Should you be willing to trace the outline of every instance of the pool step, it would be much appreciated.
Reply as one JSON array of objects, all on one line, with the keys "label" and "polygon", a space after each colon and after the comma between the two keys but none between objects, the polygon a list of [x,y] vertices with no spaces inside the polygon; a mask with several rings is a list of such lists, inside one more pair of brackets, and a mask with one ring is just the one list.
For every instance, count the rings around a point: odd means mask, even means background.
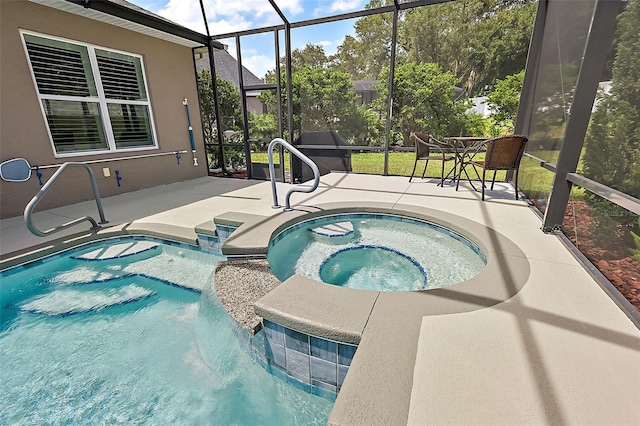
[{"label": "pool step", "polygon": [[313,234],[318,236],[331,238],[342,237],[350,236],[354,234],[354,226],[352,222],[338,222],[311,229],[310,230]]},{"label": "pool step", "polygon": [[49,316],[64,316],[95,311],[100,311],[106,308],[119,305],[123,305],[143,300],[155,295],[155,292],[132,283],[121,287],[102,290],[92,290],[86,291],[75,289],[65,289],[55,290],[43,296],[34,298],[20,306],[20,310],[27,313],[44,315]]},{"label": "pool step", "polygon": [[115,244],[105,248],[101,248],[90,251],[77,256],[72,256],[73,259],[91,261],[103,261],[119,259],[144,253],[150,257],[160,253],[161,250],[158,244],[147,241],[133,241],[130,242]]}]

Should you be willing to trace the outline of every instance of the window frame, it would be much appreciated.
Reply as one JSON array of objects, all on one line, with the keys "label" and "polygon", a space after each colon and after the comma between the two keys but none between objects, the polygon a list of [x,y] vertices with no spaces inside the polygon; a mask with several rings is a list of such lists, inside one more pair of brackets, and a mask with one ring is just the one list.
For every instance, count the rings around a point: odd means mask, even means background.
[{"label": "window frame", "polygon": [[[143,56],[133,53],[82,42],[21,29],[20,36],[33,83],[51,147],[55,158],[59,158],[127,152],[155,150],[159,149],[152,106],[151,96],[149,92]],[[89,57],[92,76],[85,74],[88,80],[92,77],[98,96],[77,96],[42,94],[39,89],[24,35],[28,35],[75,45],[85,48]],[[79,150],[58,152],[53,138],[43,100],[65,101],[94,103],[98,105],[99,113],[107,146],[107,149]],[[111,52],[135,58],[140,61],[141,75],[147,100],[133,100],[111,99],[106,97],[96,55],[96,50]],[[109,105],[128,105],[143,106],[147,107],[152,144],[123,148],[118,148],[109,113]]]}]

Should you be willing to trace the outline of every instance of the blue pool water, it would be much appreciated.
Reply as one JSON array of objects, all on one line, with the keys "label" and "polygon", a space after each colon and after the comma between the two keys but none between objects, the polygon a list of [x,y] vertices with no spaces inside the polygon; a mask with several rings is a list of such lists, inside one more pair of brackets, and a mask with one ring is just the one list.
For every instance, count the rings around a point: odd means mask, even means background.
[{"label": "blue pool water", "polygon": [[271,375],[248,350],[247,341],[221,306],[211,283],[216,264],[222,258],[190,249],[158,243],[136,246],[141,241],[121,240],[110,244],[101,243],[74,250],[33,266],[1,275],[0,366],[0,424],[15,425],[65,424],[157,424],[161,425],[294,424],[326,424],[332,405],[329,401],[302,391]]},{"label": "blue pool water", "polygon": [[301,275],[327,283],[345,287],[379,291],[401,291],[424,290],[445,287],[467,280],[481,271],[486,264],[486,258],[477,245],[467,238],[451,230],[435,224],[413,218],[387,214],[352,213],[325,216],[298,223],[284,230],[272,239],[267,256],[272,270],[277,277],[283,281],[295,274]]}]

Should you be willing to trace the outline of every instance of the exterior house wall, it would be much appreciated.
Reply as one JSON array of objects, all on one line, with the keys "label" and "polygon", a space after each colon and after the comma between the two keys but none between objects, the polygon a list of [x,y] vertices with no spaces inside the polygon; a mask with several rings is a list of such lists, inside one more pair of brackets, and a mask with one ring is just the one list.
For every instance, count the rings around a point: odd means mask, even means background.
[{"label": "exterior house wall", "polygon": [[[97,179],[101,197],[105,197],[144,188],[207,176],[194,67],[191,48],[172,43],[48,7],[21,0],[0,2],[0,161],[21,157],[26,158],[32,166],[58,164],[68,161],[88,161],[191,149],[187,121],[183,99],[188,97],[199,165],[194,168],[190,152],[183,154],[178,166],[175,155],[169,155],[92,164],[91,167]],[[41,109],[19,30],[25,30],[142,56],[155,128],[158,149],[56,158]],[[84,168],[69,168],[39,205],[38,210],[94,199],[90,181]],[[21,215],[27,203],[40,189],[35,173],[28,182],[0,182],[0,219]],[[44,182],[58,169],[43,169]],[[122,179],[118,188],[114,170],[119,170]],[[101,170],[110,167],[111,177],[104,177]]]},{"label": "exterior house wall", "polygon": [[260,100],[255,96],[247,96],[247,110],[251,112],[255,113],[259,115],[262,115],[264,111],[264,106]]}]

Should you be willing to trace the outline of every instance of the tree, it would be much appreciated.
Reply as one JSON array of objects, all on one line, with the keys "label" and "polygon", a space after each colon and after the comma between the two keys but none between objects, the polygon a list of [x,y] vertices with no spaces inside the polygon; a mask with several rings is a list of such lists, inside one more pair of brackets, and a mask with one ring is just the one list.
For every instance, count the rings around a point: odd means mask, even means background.
[{"label": "tree", "polygon": [[[216,77],[216,84],[218,93],[219,111],[221,122],[221,128],[224,130],[240,130],[242,122],[242,115],[239,90],[229,81]],[[205,143],[207,147],[218,143],[214,96],[213,94],[211,74],[207,68],[198,73],[197,83],[200,96],[200,105]],[[219,152],[217,149],[208,153],[212,156],[210,164],[213,168],[218,168],[222,166],[219,156]],[[229,155],[235,155],[235,153],[229,153]]]},{"label": "tree", "polygon": [[[445,71],[449,71],[457,77],[456,85],[464,88],[469,96],[481,94],[493,86],[495,79],[502,79],[523,69],[525,64],[528,47],[534,20],[537,0],[457,0],[441,4],[410,9],[403,13],[398,21],[398,33],[396,59],[398,65],[406,62],[427,63],[436,63]],[[355,23],[355,37],[346,37],[333,59],[338,67],[349,74],[352,79],[376,79],[383,68],[389,65],[392,30],[392,13],[362,17]],[[368,9],[394,4],[392,0],[373,0],[367,5]]]},{"label": "tree", "polygon": [[351,35],[347,35],[342,43],[338,48],[336,54],[331,57],[332,64],[339,70],[348,74],[353,81],[358,80],[373,79],[377,78],[377,74],[370,75],[370,73],[366,64],[367,61],[363,53],[361,53],[362,43],[352,36]]},{"label": "tree", "polygon": [[361,119],[355,101],[355,93],[350,89],[354,87],[347,74],[334,70],[317,67],[313,68],[306,68],[300,71],[301,131],[337,130],[344,138],[351,138],[357,128],[362,126]]},{"label": "tree", "polygon": [[508,76],[502,80],[498,79],[492,92],[487,95],[487,103],[492,111],[491,116],[499,123],[504,123],[513,129],[518,109],[519,102],[524,76],[524,69],[518,73]]},{"label": "tree", "polygon": [[437,63],[442,70],[451,72],[458,80],[453,84],[466,87],[468,93],[472,92],[475,74],[474,65],[471,61],[471,46],[476,24],[481,15],[482,2],[474,0],[461,0],[438,5],[412,9],[406,13],[406,19],[402,26],[399,39],[403,50],[407,53],[408,60],[419,63]]},{"label": "tree", "polygon": [[[308,43],[304,49],[294,49],[291,56],[292,70],[295,72],[307,68],[326,67],[330,63],[322,45]],[[284,60],[286,58],[282,58],[282,67],[285,63]]]},{"label": "tree", "polygon": [[250,139],[269,139],[277,137],[277,117],[273,114],[258,114],[252,111],[250,111],[248,115],[249,127],[249,135]]},{"label": "tree", "polygon": [[359,118],[355,123],[353,129],[354,131],[353,144],[367,146],[383,146],[385,141],[384,135],[385,129],[385,122],[381,120],[379,114],[376,112],[363,105],[358,107],[357,111]]},{"label": "tree", "polygon": [[[292,138],[288,133],[288,92],[286,89],[286,75],[284,70],[281,70],[280,83],[282,88],[280,100],[279,99],[282,114],[281,118],[283,127],[283,136],[285,140],[291,141],[299,135],[300,123],[300,77],[299,73],[293,73],[291,77],[291,86],[293,113],[293,122],[292,127],[294,134]],[[264,91],[258,96],[262,103],[267,106],[268,114],[276,117],[277,123],[278,100],[275,91]],[[275,72],[268,81],[276,82]]]},{"label": "tree", "polygon": [[[617,31],[618,43],[613,65],[611,89],[609,94],[600,94],[596,110],[593,114],[585,140],[583,155],[584,173],[586,177],[640,199],[640,70],[637,65],[640,58],[640,34],[637,29],[640,24],[640,1],[633,0],[627,3],[626,10],[619,15]],[[622,228],[628,228],[639,225],[627,211],[597,196],[591,196],[587,198],[598,214],[597,219],[596,238],[603,242],[611,241],[612,235],[622,235],[638,243],[637,234],[624,232]]]},{"label": "tree", "polygon": [[[359,109],[355,102],[355,94],[352,90],[353,84],[347,74],[335,69],[320,67],[307,67],[292,73],[293,119],[294,139],[303,131],[335,130],[347,139],[362,133],[362,129],[367,127],[365,115]],[[277,111],[277,101],[273,92],[264,92],[261,96],[261,100],[268,106],[270,111]],[[287,128],[288,113],[287,108],[287,92],[283,91],[281,100],[283,126]],[[281,78],[281,84],[285,85],[284,72]]]},{"label": "tree", "polygon": [[[293,49],[291,55],[291,66],[294,73],[304,68],[325,67],[329,66],[331,62],[330,58],[326,56],[323,45],[308,43],[303,49]],[[266,81],[275,82],[275,70],[269,70],[266,75]],[[286,57],[284,56],[280,58],[280,64],[282,72],[284,72],[286,64]]]},{"label": "tree", "polygon": [[526,0],[459,0],[440,5],[418,8],[408,11],[402,26],[399,39],[410,61],[438,63],[443,70],[451,72],[458,77],[458,85],[464,88],[469,96],[473,96],[483,93],[487,87],[491,87],[496,79],[502,79],[523,69],[525,65],[537,2]]},{"label": "tree", "polygon": [[610,186],[640,199],[640,69],[638,65],[640,58],[640,33],[637,29],[640,24],[640,1],[633,0],[628,3],[626,10],[620,14],[617,32],[618,44],[612,72],[613,76],[610,93],[601,96],[596,110],[593,114],[589,130],[585,139],[584,156],[584,175],[604,185]]},{"label": "tree", "polygon": [[[409,137],[411,132],[418,131],[429,133],[440,137],[448,135],[470,134],[469,119],[465,112],[469,106],[467,101],[461,102],[453,102],[453,90],[456,79],[451,72],[443,72],[437,64],[407,63],[396,68],[394,80],[393,107],[393,113],[391,123],[393,130],[401,134],[405,145],[410,145]],[[383,111],[388,93],[387,85],[389,69],[385,69],[382,74],[381,82],[377,86],[380,96],[373,104]]]},{"label": "tree", "polygon": [[[219,111],[222,123],[221,127],[225,130],[237,130],[241,129],[242,119],[242,114],[239,90],[229,81],[216,77],[216,82],[220,109]],[[209,143],[216,143],[214,136],[216,127],[215,114],[215,106],[212,86],[211,73],[207,68],[198,73],[198,88],[200,95],[200,102],[201,112],[204,120],[205,134],[205,140]]]},{"label": "tree", "polygon": [[[389,65],[391,48],[392,24],[392,13],[384,13],[364,17],[357,20],[354,26],[356,37],[347,36],[344,41],[338,48],[337,53],[331,58],[338,69],[347,73],[354,80],[373,80],[377,78],[382,70]],[[366,9],[376,8],[388,4],[393,0],[372,0],[367,4]]]},{"label": "tree", "polygon": [[536,13],[537,1],[518,0],[514,1],[495,0],[493,1],[485,2],[489,7],[481,12],[484,17],[473,28],[473,36],[470,40],[470,60],[474,65],[474,78],[473,85],[469,80],[469,88],[471,93],[480,94],[489,87],[489,90],[497,79],[504,79],[524,69],[529,49],[529,45]]}]

